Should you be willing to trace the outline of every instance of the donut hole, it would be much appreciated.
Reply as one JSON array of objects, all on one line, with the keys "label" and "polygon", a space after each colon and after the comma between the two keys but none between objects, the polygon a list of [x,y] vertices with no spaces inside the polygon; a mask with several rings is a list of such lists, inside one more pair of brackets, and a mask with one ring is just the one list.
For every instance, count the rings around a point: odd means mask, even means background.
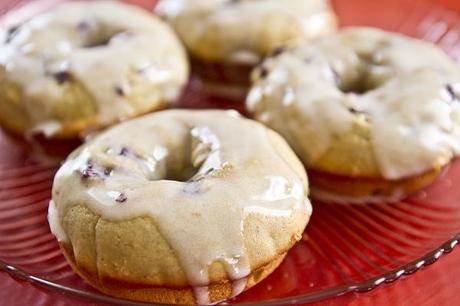
[{"label": "donut hole", "polygon": [[168,180],[180,182],[187,182],[194,181],[197,179],[197,175],[199,168],[194,167],[190,164],[186,164],[183,168],[179,170],[169,169],[166,173],[166,175],[161,179],[166,180]]},{"label": "donut hole", "polygon": [[382,84],[381,80],[377,79],[373,74],[371,69],[367,66],[369,68],[357,69],[351,76],[340,78],[337,74],[337,83],[338,87],[343,93],[348,94],[352,94],[363,95],[380,87]]},{"label": "donut hole", "polygon": [[[343,78],[337,74],[337,72],[333,70],[339,89],[346,94],[352,94],[363,95],[378,88],[384,84],[392,75],[388,68],[389,63],[382,54],[381,52],[363,52],[365,51],[356,53],[358,61],[355,65],[349,66],[344,74]],[[385,48],[387,45],[381,42],[381,48]]]},{"label": "donut hole", "polygon": [[89,41],[83,45],[83,48],[89,48],[104,47],[108,45],[111,39],[111,37],[103,37],[105,38],[100,38],[96,40],[93,40]]},{"label": "donut hole", "polygon": [[82,46],[84,48],[91,48],[104,47],[108,46],[111,40],[115,37],[124,32],[120,31],[117,31],[117,32],[110,33],[106,33],[102,32],[97,35],[92,35],[85,40]]},{"label": "donut hole", "polygon": [[[172,154],[174,155],[168,156],[163,149],[155,149],[153,155],[143,154],[134,148],[128,146],[124,146],[119,149],[107,148],[104,153],[110,156],[117,156],[131,161],[124,166],[124,168],[130,168],[130,171],[139,171],[145,175],[146,179],[150,181],[155,181],[162,180],[182,182],[193,182],[201,179],[202,174],[198,173],[201,168],[202,164],[195,164],[193,160],[190,159],[190,149],[185,149],[183,156]],[[133,168],[133,162],[138,165]]]},{"label": "donut hole", "polygon": [[81,38],[80,48],[95,48],[108,46],[113,39],[125,37],[129,34],[126,30],[110,26],[107,25],[96,20],[83,20],[77,24],[77,28]]},{"label": "donut hole", "polygon": [[361,78],[361,79],[357,81],[351,82],[347,84],[339,86],[339,88],[343,93],[348,94],[352,94],[363,95],[367,93],[380,87],[380,84],[373,83],[367,82],[366,78]]},{"label": "donut hole", "polygon": [[[195,127],[184,127],[184,132],[181,137],[177,138],[169,144],[165,143],[156,145],[153,150],[127,144],[120,147],[116,147],[108,146],[102,150],[100,157],[105,156],[105,161],[101,160],[96,162],[112,172],[113,168],[124,171],[137,173],[145,177],[146,180],[153,181],[161,180],[188,183],[196,183],[201,182],[209,176],[214,176],[222,172],[221,169],[231,169],[227,163],[223,163],[220,156],[220,139],[206,126],[199,126]],[[196,194],[199,190],[199,183],[195,186],[190,186],[191,190]],[[110,164],[115,166],[111,168],[107,167]]]}]

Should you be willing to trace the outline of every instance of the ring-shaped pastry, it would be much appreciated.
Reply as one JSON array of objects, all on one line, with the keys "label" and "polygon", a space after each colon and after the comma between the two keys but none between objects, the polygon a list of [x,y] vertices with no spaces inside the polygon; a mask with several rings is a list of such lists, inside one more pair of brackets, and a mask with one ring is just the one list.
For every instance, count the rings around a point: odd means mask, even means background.
[{"label": "ring-shaped pastry", "polygon": [[138,300],[171,304],[204,304],[213,303],[236,295],[259,282],[278,266],[289,249],[300,239],[311,214],[311,207],[308,197],[308,181],[303,166],[283,139],[276,133],[257,122],[240,117],[236,112],[171,110],[152,114],[117,126],[101,134],[74,152],[57,173],[53,187],[53,200],[49,208],[49,223],[74,269],[92,285],[107,294]]},{"label": "ring-shaped pastry", "polygon": [[365,28],[351,28],[313,42],[288,47],[277,56],[269,58],[254,71],[252,88],[247,99],[247,107],[254,117],[283,135],[307,167],[311,181],[313,196],[337,202],[358,202],[395,201],[431,183],[460,151],[460,70],[456,63],[436,47],[428,43],[375,29]]},{"label": "ring-shaped pastry", "polygon": [[17,134],[41,134],[55,138],[75,138],[89,130],[96,129],[167,106],[180,94],[182,87],[188,80],[189,68],[185,51],[173,31],[163,22],[148,12],[136,7],[114,1],[67,2],[50,11],[32,18],[23,24],[0,33],[0,124],[8,130]]}]

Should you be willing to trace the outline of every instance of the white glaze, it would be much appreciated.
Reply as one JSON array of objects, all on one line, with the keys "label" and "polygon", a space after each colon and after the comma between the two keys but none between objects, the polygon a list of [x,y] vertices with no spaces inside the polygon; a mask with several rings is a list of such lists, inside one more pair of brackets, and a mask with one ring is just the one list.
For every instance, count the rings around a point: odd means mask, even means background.
[{"label": "white glaze", "polygon": [[[261,67],[254,72],[254,84],[247,98],[247,106],[257,119],[279,132],[285,137],[307,166],[313,165],[329,148],[333,137],[348,132],[357,116],[349,109],[364,113],[371,125],[371,142],[382,177],[389,179],[398,179],[426,172],[436,165],[442,164],[460,153],[460,102],[449,94],[447,87],[448,83],[456,95],[460,97],[460,71],[457,65],[438,49],[428,44],[401,36],[374,29],[360,28],[344,30],[337,34],[317,40],[314,44],[303,44],[290,48],[279,56],[267,59],[263,64],[267,76],[261,77]],[[363,94],[344,93],[338,87],[344,88],[365,81],[371,89]]]},{"label": "white glaze", "polygon": [[49,203],[48,210],[48,215],[47,217],[51,232],[55,234],[56,236],[61,237],[66,237],[66,236],[65,232],[61,225],[61,223],[59,219],[59,214],[55,203],[51,200]]},{"label": "white glaze", "polygon": [[211,305],[212,303],[210,302],[209,295],[209,288],[206,286],[195,286],[194,288],[193,286],[194,295],[196,299],[197,304],[200,305]]},{"label": "white glaze", "polygon": [[[23,107],[30,122],[29,133],[41,132],[50,137],[60,130],[60,123],[52,118],[51,107],[62,97],[62,84],[58,84],[53,75],[62,71],[68,72],[73,82],[81,85],[91,97],[95,104],[98,123],[105,125],[143,113],[160,101],[165,102],[174,100],[187,80],[188,76],[188,65],[185,61],[185,53],[177,38],[168,26],[142,9],[113,1],[95,1],[66,3],[46,13],[33,18],[21,26],[9,42],[5,41],[6,32],[1,32],[0,53],[0,78],[18,85],[22,90]],[[134,104],[128,99],[133,82],[151,89],[149,93],[144,93],[144,105]],[[108,46],[87,46],[93,42],[97,42],[101,37],[108,40]],[[122,95],[117,92],[117,87],[124,91]]]},{"label": "white glaze", "polygon": [[231,296],[232,298],[237,296],[238,295],[243,292],[246,287],[247,283],[247,278],[244,278],[236,280],[232,283],[232,292]]},{"label": "white glaze", "polygon": [[328,0],[262,0],[254,1],[242,0],[238,1],[226,0],[161,0],[156,8],[156,12],[169,20],[193,55],[208,60],[222,60],[240,62],[252,64],[259,62],[264,55],[274,47],[290,39],[307,38],[312,38],[335,30],[336,23],[334,14],[330,8]]},{"label": "white glaze", "polygon": [[[258,214],[272,218],[283,217],[303,217],[306,222],[311,214],[311,206],[307,197],[306,176],[302,169],[293,169],[275,150],[265,127],[253,121],[241,118],[233,111],[195,111],[175,110],[156,113],[142,118],[121,124],[96,137],[71,155],[55,176],[53,188],[53,200],[57,205],[58,218],[54,204],[50,206],[49,219],[52,231],[59,241],[69,241],[60,223],[67,209],[74,203],[85,203],[88,208],[106,220],[125,220],[146,215],[151,216],[177,255],[191,285],[196,287],[195,292],[200,303],[207,303],[208,266],[217,260],[223,264],[230,279],[235,280],[233,291],[235,295],[243,291],[246,283],[245,278],[251,271],[243,240],[243,222],[248,215]],[[175,181],[171,176],[179,175],[170,172],[179,167],[187,170],[192,164],[197,174],[189,173]],[[94,166],[90,169],[100,177],[85,178],[81,175],[87,169],[88,161]],[[121,194],[126,195],[126,202],[118,203],[115,199]],[[104,169],[113,169],[110,174],[104,174]],[[147,160],[151,167],[144,167]],[[156,157],[157,148],[162,148]],[[187,150],[187,143],[192,146]]]}]

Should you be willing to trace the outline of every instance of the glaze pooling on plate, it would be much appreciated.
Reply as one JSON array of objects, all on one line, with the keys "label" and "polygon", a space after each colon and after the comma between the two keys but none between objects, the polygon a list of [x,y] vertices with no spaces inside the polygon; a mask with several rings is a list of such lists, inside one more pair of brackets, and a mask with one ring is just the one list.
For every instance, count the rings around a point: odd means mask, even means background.
[{"label": "glaze pooling on plate", "polygon": [[[247,106],[257,119],[281,133],[294,148],[307,166],[312,167],[346,134],[359,128],[370,131],[371,154],[381,177],[392,180],[417,175],[446,164],[460,153],[460,74],[458,66],[437,48],[424,42],[370,28],[351,28],[312,43],[287,48],[277,56],[267,59],[254,74],[254,85],[247,98]],[[344,153],[354,152],[350,146]],[[345,176],[354,173],[340,173]]]},{"label": "glaze pooling on plate", "polygon": [[[3,83],[0,93],[4,101],[1,105],[5,115],[14,112],[15,120],[22,123],[15,129],[25,129],[30,133],[41,132],[49,137],[55,135],[71,123],[77,126],[86,124],[91,126],[106,125],[162,107],[169,102],[175,100],[188,78],[188,68],[185,52],[172,30],[157,18],[139,8],[114,1],[95,1],[93,2],[76,2],[63,4],[16,27],[0,34],[0,78]],[[20,105],[13,107],[14,102]],[[1,121],[8,121],[7,117]]]},{"label": "glaze pooling on plate", "polygon": [[[303,225],[299,230],[300,234],[311,216],[311,206],[307,197],[308,189],[306,176],[300,163],[279,136],[258,123],[240,117],[236,112],[212,111],[184,111],[177,110],[162,112],[121,124],[98,136],[73,153],[56,174],[53,187],[53,200],[50,204],[49,219],[52,231],[60,242],[70,242],[62,221],[69,209],[76,205],[84,205],[103,219],[114,221],[127,220],[143,216],[151,217],[177,256],[190,285],[201,287],[209,285],[208,268],[212,263],[219,262],[223,265],[230,280],[238,280],[233,285],[234,296],[246,287],[241,281],[250,274],[252,269],[246,248],[244,235],[249,235],[243,225],[246,218],[256,215],[267,220],[260,227],[259,237],[251,237],[257,242],[250,242],[254,248],[261,244],[274,243],[271,232],[282,230],[273,227],[270,220],[281,219]],[[284,234],[288,242],[294,234],[288,226],[274,236]],[[198,289],[200,301],[204,299],[203,289]]]},{"label": "glaze pooling on plate", "polygon": [[161,0],[156,8],[156,12],[166,18],[174,27],[186,45],[194,56],[205,60],[239,62],[255,64],[274,47],[292,39],[311,38],[334,31],[336,26],[335,16],[327,0],[285,0],[281,1],[275,0],[242,1],[224,0]]}]

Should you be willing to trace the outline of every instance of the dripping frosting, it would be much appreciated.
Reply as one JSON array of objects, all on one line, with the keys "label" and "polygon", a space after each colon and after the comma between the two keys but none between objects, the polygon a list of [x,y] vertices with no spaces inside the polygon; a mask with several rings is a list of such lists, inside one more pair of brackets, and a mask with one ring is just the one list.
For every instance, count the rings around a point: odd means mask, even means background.
[{"label": "dripping frosting", "polygon": [[[176,110],[162,112],[121,124],[98,136],[72,154],[57,173],[53,184],[53,200],[49,209],[49,220],[52,231],[61,243],[72,243],[63,220],[71,208],[82,203],[101,218],[115,222],[145,216],[152,218],[178,258],[189,284],[195,287],[201,301],[206,299],[205,288],[211,281],[207,270],[212,264],[218,262],[224,267],[229,280],[233,282],[233,295],[239,294],[245,287],[245,279],[255,267],[255,262],[266,263],[270,258],[250,258],[254,252],[248,252],[247,248],[260,248],[260,255],[267,249],[274,257],[278,245],[285,248],[295,239],[299,238],[311,214],[311,207],[307,195],[307,181],[303,168],[281,138],[258,123],[240,117],[235,112],[215,111],[184,111]],[[259,235],[248,239],[247,218],[266,220],[258,227]],[[282,236],[278,231],[279,220],[285,225]],[[122,194],[123,201],[117,201]]]},{"label": "dripping frosting", "polygon": [[308,167],[345,176],[383,177],[392,180],[418,175],[444,165],[460,153],[460,71],[457,65],[437,48],[427,43],[370,28],[351,28],[309,44],[301,44],[287,48],[277,56],[268,59],[254,72],[252,89],[247,97],[247,106],[256,119],[266,124],[283,135]]}]

